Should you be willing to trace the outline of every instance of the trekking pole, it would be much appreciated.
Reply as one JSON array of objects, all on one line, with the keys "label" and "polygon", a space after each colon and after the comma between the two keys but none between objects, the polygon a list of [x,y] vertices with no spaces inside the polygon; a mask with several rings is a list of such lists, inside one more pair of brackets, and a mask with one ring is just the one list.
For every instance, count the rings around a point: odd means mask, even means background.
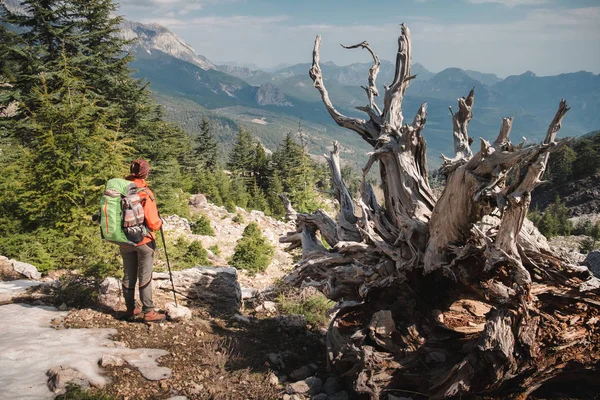
[{"label": "trekking pole", "polygon": [[[173,296],[174,296],[175,306],[178,307],[176,296],[175,288],[170,265],[169,261],[164,232],[162,224],[162,220],[160,230],[164,248],[166,260],[168,268],[169,275],[172,286]],[[159,213],[159,218],[161,218]]]}]

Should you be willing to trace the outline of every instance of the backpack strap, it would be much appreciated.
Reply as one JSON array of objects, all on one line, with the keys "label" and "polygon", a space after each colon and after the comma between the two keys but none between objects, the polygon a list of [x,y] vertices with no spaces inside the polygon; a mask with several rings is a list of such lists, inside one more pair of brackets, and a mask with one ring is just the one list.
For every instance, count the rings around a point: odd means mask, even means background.
[{"label": "backpack strap", "polygon": [[138,189],[138,193],[144,191],[142,192],[146,193],[149,198],[153,201],[155,201],[155,199],[151,192],[148,190],[149,189],[145,187],[143,188]]}]

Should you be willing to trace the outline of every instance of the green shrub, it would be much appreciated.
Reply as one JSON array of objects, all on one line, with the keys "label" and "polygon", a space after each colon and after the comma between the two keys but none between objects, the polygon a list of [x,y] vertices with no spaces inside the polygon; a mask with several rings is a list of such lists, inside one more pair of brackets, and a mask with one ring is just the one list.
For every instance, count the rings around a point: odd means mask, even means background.
[{"label": "green shrub", "polygon": [[168,245],[169,256],[173,269],[184,269],[202,265],[209,265],[210,261],[207,259],[208,254],[200,241],[189,241],[184,237],[179,237],[172,245]]},{"label": "green shrub", "polygon": [[101,280],[96,278],[75,274],[68,274],[60,278],[60,284],[54,293],[53,298],[54,304],[58,306],[65,304],[70,307],[79,308],[88,308],[96,305],[99,293],[98,290]]},{"label": "green shrub", "polygon": [[548,238],[559,235],[570,235],[573,230],[573,225],[569,218],[569,209],[559,200],[561,199],[557,197],[554,203],[549,205],[543,213],[541,213],[536,209],[529,212],[528,217],[540,231],[545,236]]},{"label": "green shrub", "polygon": [[219,256],[221,253],[219,246],[215,244],[214,246],[209,247],[209,249],[214,255]]},{"label": "green shrub", "polygon": [[216,235],[211,225],[209,218],[202,214],[192,225],[192,233],[197,235],[214,236]]},{"label": "green shrub", "polygon": [[226,210],[231,213],[235,213],[237,210],[235,202],[232,200],[228,200],[225,204]]},{"label": "green shrub", "polygon": [[100,236],[99,229],[95,226],[82,225],[73,227],[67,232],[56,229],[40,229],[26,233],[18,233],[0,237],[0,254],[20,261],[29,263],[37,267],[40,272],[45,273],[54,269],[80,269],[85,274],[92,277],[99,273],[98,278],[116,273],[119,269],[120,255],[116,245],[103,241]]},{"label": "green shrub", "polygon": [[235,248],[234,253],[230,261],[231,265],[238,269],[244,269],[248,271],[252,274],[265,271],[271,262],[274,254],[274,247],[263,237],[257,224],[252,221],[245,229],[242,236],[238,241]]},{"label": "green shrub", "polygon": [[240,224],[243,224],[245,221],[242,215],[241,214],[237,214],[232,218],[232,222]]},{"label": "green shrub", "polygon": [[326,316],[327,311],[333,307],[335,303],[319,293],[306,298],[307,299],[291,299],[282,294],[278,296],[277,301],[281,306],[285,314],[297,314],[304,315],[308,323],[314,327],[323,327],[327,325],[329,321],[327,315]]},{"label": "green shrub", "polygon": [[80,387],[71,383],[67,383],[66,392],[56,397],[55,400],[112,400],[115,398],[106,394],[92,392],[93,389],[83,389]]},{"label": "green shrub", "polygon": [[586,254],[591,251],[595,250],[596,246],[596,241],[594,238],[588,237],[583,240],[580,245],[580,249],[579,249],[581,253]]}]

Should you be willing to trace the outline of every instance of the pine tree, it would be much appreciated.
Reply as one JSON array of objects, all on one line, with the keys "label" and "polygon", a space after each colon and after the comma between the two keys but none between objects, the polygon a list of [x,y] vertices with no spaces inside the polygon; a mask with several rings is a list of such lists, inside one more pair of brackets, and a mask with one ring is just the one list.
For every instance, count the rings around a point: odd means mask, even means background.
[{"label": "pine tree", "polygon": [[218,165],[218,158],[219,148],[218,143],[211,133],[211,126],[209,121],[205,118],[202,121],[200,128],[200,134],[195,139],[195,147],[194,152],[199,164],[201,171],[197,172],[211,171],[214,172]]},{"label": "pine tree", "polygon": [[229,160],[226,166],[234,173],[246,177],[250,176],[252,173],[252,167],[255,156],[255,140],[250,132],[240,128],[233,148],[229,156]]},{"label": "pine tree", "polygon": [[105,181],[116,174],[124,172],[125,156],[130,149],[118,139],[119,133],[107,118],[107,111],[99,107],[87,97],[87,91],[76,69],[70,67],[69,61],[63,53],[63,63],[61,69],[47,78],[42,74],[40,85],[32,87],[32,98],[35,109],[27,114],[27,119],[18,131],[19,136],[30,138],[26,145],[27,157],[25,163],[29,172],[24,177],[28,190],[25,194],[29,219],[33,225],[63,228],[92,214],[95,210],[101,189]]},{"label": "pine tree", "polygon": [[303,212],[308,211],[313,211],[319,207],[317,197],[314,189],[317,175],[310,159],[304,148],[295,141],[292,133],[290,131],[286,136],[273,155],[273,160],[274,168],[279,172],[283,189],[287,194],[296,209]]}]

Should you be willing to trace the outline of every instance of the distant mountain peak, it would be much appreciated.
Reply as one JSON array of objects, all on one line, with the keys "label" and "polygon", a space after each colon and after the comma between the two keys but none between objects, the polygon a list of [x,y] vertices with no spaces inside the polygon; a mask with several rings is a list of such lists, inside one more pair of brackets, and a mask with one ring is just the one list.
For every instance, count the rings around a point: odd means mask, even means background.
[{"label": "distant mountain peak", "polygon": [[536,77],[537,75],[533,72],[529,70],[527,71],[520,76],[527,77]]},{"label": "distant mountain peak", "polygon": [[129,40],[135,39],[136,41],[133,47],[136,47],[150,53],[154,50],[158,50],[177,58],[191,63],[205,70],[216,69],[215,65],[206,58],[197,54],[191,46],[186,43],[168,28],[157,23],[144,24],[131,21],[123,21],[120,26],[120,36]]}]

